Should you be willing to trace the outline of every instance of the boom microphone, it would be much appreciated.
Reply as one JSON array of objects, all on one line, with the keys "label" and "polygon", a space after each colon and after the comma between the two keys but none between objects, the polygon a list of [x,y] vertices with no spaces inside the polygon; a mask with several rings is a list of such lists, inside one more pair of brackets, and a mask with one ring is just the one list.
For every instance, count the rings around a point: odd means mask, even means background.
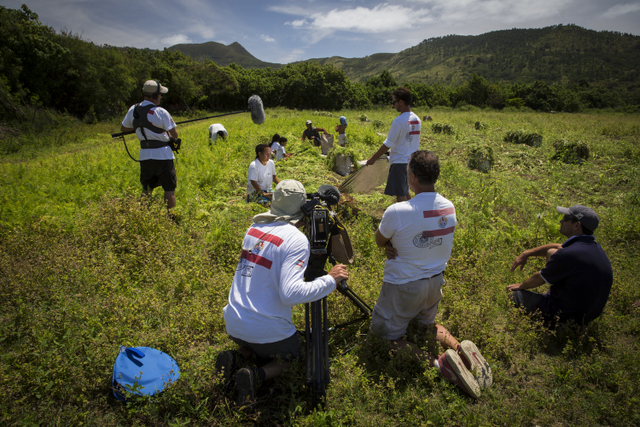
[{"label": "boom microphone", "polygon": [[251,116],[253,123],[259,125],[265,123],[265,113],[263,108],[263,104],[261,98],[257,95],[252,95],[248,101],[249,110],[251,111]]},{"label": "boom microphone", "polygon": [[[176,125],[188,123],[202,120],[237,114],[241,113],[250,112],[252,120],[254,123],[259,125],[265,123],[265,114],[261,98],[257,95],[252,95],[248,101],[248,109],[246,110],[222,114],[177,122]],[[126,135],[135,133],[135,129],[131,131],[111,134],[112,138],[118,138]]]}]

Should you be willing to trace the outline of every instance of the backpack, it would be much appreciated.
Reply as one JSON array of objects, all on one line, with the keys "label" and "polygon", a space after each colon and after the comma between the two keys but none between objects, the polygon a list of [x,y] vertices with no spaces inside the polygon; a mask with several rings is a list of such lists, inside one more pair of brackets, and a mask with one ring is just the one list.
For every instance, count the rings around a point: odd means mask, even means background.
[{"label": "backpack", "polygon": [[147,347],[130,347],[120,346],[120,352],[116,359],[113,370],[112,385],[114,396],[121,401],[127,401],[126,396],[132,394],[141,396],[146,395],[153,395],[161,391],[177,380],[180,375],[179,367],[173,358],[159,350]]}]

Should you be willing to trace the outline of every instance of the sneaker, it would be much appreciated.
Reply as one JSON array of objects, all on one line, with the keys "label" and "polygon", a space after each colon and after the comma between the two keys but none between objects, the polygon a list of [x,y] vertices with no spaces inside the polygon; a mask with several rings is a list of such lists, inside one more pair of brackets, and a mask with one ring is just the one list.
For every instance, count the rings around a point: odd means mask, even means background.
[{"label": "sneaker", "polygon": [[449,349],[438,358],[438,363],[440,367],[440,375],[459,387],[473,398],[478,399],[481,393],[479,385],[472,374],[465,366],[458,354],[453,350]]},{"label": "sneaker", "polygon": [[228,351],[223,351],[218,354],[216,359],[215,366],[216,371],[218,374],[222,374],[223,382],[225,385],[229,383],[233,375],[238,368],[240,355],[238,351],[232,350],[226,350]]},{"label": "sneaker", "polygon": [[245,406],[254,400],[257,392],[257,372],[252,368],[241,368],[236,375],[236,382],[238,393],[236,404],[240,406]]},{"label": "sneaker", "polygon": [[460,357],[468,370],[474,375],[476,380],[481,388],[489,388],[492,384],[492,372],[490,366],[483,357],[474,343],[468,340],[461,341],[459,353]]}]

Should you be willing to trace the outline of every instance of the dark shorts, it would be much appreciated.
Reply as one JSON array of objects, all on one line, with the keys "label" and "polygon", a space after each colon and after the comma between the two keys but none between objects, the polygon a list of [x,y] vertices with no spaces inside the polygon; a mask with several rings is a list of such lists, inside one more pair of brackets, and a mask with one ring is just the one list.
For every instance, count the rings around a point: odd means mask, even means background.
[{"label": "dark shorts", "polygon": [[298,357],[300,353],[301,343],[300,334],[297,332],[290,337],[280,341],[272,343],[259,344],[246,342],[238,338],[231,336],[229,337],[239,345],[250,348],[260,359],[268,360],[278,358],[285,360],[292,360]]},{"label": "dark shorts", "polygon": [[523,307],[527,312],[532,313],[539,309],[540,306],[545,297],[543,294],[525,290],[517,290],[512,292],[512,297],[514,304],[518,307]]},{"label": "dark shorts", "polygon": [[407,176],[407,164],[400,164],[396,163],[391,165],[389,171],[386,188],[384,194],[392,196],[405,196],[409,191]]},{"label": "dark shorts", "polygon": [[171,158],[170,160],[145,160],[140,162],[141,173],[140,174],[140,181],[145,191],[152,190],[160,185],[165,192],[175,191],[177,184],[177,174],[174,166],[174,162]]}]

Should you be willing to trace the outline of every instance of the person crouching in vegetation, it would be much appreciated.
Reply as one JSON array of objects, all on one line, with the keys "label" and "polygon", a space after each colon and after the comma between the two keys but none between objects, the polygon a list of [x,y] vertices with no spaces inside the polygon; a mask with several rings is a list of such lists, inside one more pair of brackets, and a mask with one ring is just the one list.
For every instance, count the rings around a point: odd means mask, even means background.
[{"label": "person crouching in vegetation", "polygon": [[272,153],[276,152],[275,153],[275,161],[278,161],[292,156],[293,155],[287,153],[286,150],[287,141],[288,141],[286,137],[280,137],[279,142],[274,142],[272,146]]},{"label": "person crouching in vegetation", "polygon": [[157,80],[147,80],[142,87],[144,99],[140,104],[133,105],[128,111],[121,125],[121,132],[130,132],[135,130],[136,135],[140,142],[141,146],[139,158],[140,162],[140,181],[143,187],[144,194],[150,195],[155,187],[162,186],[164,193],[164,200],[168,210],[176,206],[175,191],[177,184],[177,177],[174,162],[175,157],[169,144],[170,138],[178,139],[178,134],[175,123],[168,111],[159,106],[163,95],[168,93],[168,88],[161,85]]},{"label": "person crouching in vegetation", "polygon": [[[444,326],[435,323],[438,305],[442,297],[442,287],[444,283],[444,270],[451,255],[454,232],[457,220],[454,205],[434,190],[440,172],[439,159],[435,153],[428,151],[416,151],[411,155],[407,168],[409,186],[416,194],[411,200],[396,203],[387,208],[375,234],[376,244],[385,249],[386,257],[381,291],[373,311],[370,330],[390,342],[391,347],[398,349],[408,347],[415,359],[425,359],[438,370],[439,374],[476,399],[480,396],[480,387],[489,387],[492,383],[491,369],[472,341],[458,342]],[[427,336],[427,350],[422,349],[414,343],[403,339],[408,326],[412,320],[417,321],[421,333]],[[438,357],[436,342],[447,350]]]},{"label": "person crouching in vegetation", "polygon": [[228,137],[228,133],[222,124],[218,123],[214,123],[208,128],[210,143],[209,141],[209,146],[216,142],[217,138],[220,137],[225,142]]},{"label": "person crouching in vegetation", "polygon": [[[306,194],[303,184],[294,180],[283,180],[276,186],[270,211],[254,216],[253,223],[244,236],[241,256],[233,280],[227,304],[223,309],[226,331],[240,349],[222,351],[217,355],[215,367],[217,372],[227,385],[235,372],[238,395],[236,404],[245,405],[254,399],[260,382],[281,375],[293,359],[299,356],[301,346],[300,335],[292,321],[292,306],[320,300],[335,290],[337,283],[349,278],[346,267],[341,264],[334,266],[327,274],[312,281],[304,281],[304,275],[310,255],[310,243],[304,234],[298,229],[304,225],[301,207],[306,201]],[[258,358],[257,363],[260,367],[241,367],[245,362],[249,362],[254,355]]]},{"label": "person crouching in vegetation", "polygon": [[274,161],[270,159],[271,155],[271,150],[267,144],[260,144],[255,147],[256,159],[250,164],[248,174],[247,197],[247,202],[256,202],[262,204],[267,204],[272,199],[272,185],[274,181],[277,184],[281,181],[277,178]]},{"label": "person crouching in vegetation", "polygon": [[[507,290],[512,291],[512,299],[517,307],[522,307],[529,313],[539,311],[551,327],[556,320],[563,322],[572,320],[580,324],[587,323],[598,317],[602,312],[608,299],[613,281],[612,266],[602,247],[596,242],[593,234],[599,223],[599,218],[593,210],[583,205],[575,205],[569,208],[557,207],[557,211],[564,215],[560,222],[560,233],[568,239],[563,244],[552,243],[522,252],[516,259],[511,268],[512,273],[519,265],[521,272],[529,257],[536,256],[546,257],[547,263],[541,270],[533,274],[525,281],[507,286]],[[551,286],[546,294],[528,291],[547,283]]]},{"label": "person crouching in vegetation", "polygon": [[303,132],[301,139],[304,141],[308,139],[318,148],[321,144],[321,137],[319,132],[328,133],[324,128],[314,127],[311,120],[306,120],[306,128]]},{"label": "person crouching in vegetation", "polygon": [[346,136],[346,132],[347,122],[346,117],[342,116],[339,118],[340,122],[339,124],[335,126],[335,130],[338,134],[338,142],[340,146],[344,147],[346,144],[347,137]]}]

